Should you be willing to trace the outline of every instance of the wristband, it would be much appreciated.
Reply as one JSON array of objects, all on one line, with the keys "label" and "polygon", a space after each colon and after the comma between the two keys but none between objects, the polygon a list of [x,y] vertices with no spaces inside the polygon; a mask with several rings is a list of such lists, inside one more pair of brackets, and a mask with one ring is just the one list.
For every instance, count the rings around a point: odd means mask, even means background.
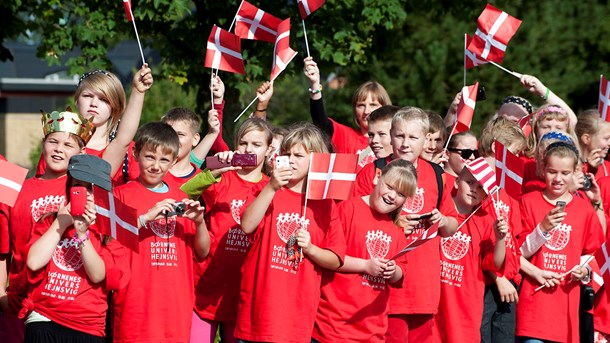
[{"label": "wristband", "polygon": [[602,201],[600,200],[596,202],[592,201],[591,202],[592,206],[597,210],[603,209],[602,208]]},{"label": "wristband", "polygon": [[548,98],[550,94],[550,89],[547,87],[546,91],[544,96],[542,96],[540,97],[544,100],[548,100]]},{"label": "wristband", "polygon": [[311,88],[308,88],[308,90],[312,95],[314,94],[321,93],[321,92],[323,88],[323,87],[321,84],[318,89],[315,90]]},{"label": "wristband", "polygon": [[79,239],[76,234],[73,236],[72,240],[76,243],[79,250],[81,249],[86,241],[89,240],[89,234],[90,236],[89,230],[87,230],[82,238]]}]

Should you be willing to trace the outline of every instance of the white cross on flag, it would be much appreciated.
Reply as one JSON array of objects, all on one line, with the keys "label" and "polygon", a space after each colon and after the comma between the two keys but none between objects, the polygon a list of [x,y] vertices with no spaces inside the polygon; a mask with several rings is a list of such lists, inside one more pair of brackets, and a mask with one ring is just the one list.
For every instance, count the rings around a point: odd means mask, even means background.
[{"label": "white cross on flag", "polygon": [[260,40],[272,43],[276,41],[278,24],[282,23],[280,19],[260,9],[246,1],[243,1],[239,9],[235,19],[236,23],[235,30],[236,35],[243,39]]},{"label": "white cross on flag", "polygon": [[274,51],[274,58],[271,71],[270,78],[271,81],[274,81],[279,75],[287,66],[297,54],[294,50],[291,49],[289,45],[290,41],[290,19],[286,19],[280,23],[278,27],[278,34],[275,42]]},{"label": "white cross on flag", "polygon": [[209,68],[221,70],[234,73],[239,73],[245,76],[245,71],[244,64],[241,52],[240,38],[237,36],[221,28],[214,25],[207,42],[207,48],[204,66]]},{"label": "white cross on flag", "polygon": [[[590,260],[588,264],[591,269],[591,284],[589,284],[593,287],[595,294],[603,286],[605,282],[601,274],[600,268],[597,262],[596,257]],[[590,255],[582,255],[581,258],[581,264],[589,259]],[[603,256],[603,251],[602,254]]]},{"label": "white cross on flag", "polygon": [[0,158],[0,202],[9,206],[13,206],[25,180],[28,170],[4,160]]},{"label": "white cross on flag", "polygon": [[137,226],[137,210],[123,203],[111,193],[96,187],[94,191],[95,206],[97,214],[96,222],[101,233],[111,236],[128,248],[135,252],[139,252],[139,232]]},{"label": "white cross on flag", "polygon": [[[606,241],[594,254],[596,262],[599,267],[599,274],[602,276],[604,283],[610,283],[610,258],[607,250],[608,242],[610,241]],[[606,291],[610,296],[610,287],[606,287]]]},{"label": "white cross on flag", "polygon": [[124,9],[125,11],[128,22],[130,22],[134,20],[133,17],[133,15],[131,7],[131,0],[123,0]]},{"label": "white cross on flag", "polygon": [[306,19],[309,15],[320,8],[325,2],[325,0],[298,0],[299,11],[302,19]]},{"label": "white cross on flag", "polygon": [[356,173],[358,161],[358,154],[338,154],[312,153],[310,156],[310,162],[307,185],[307,199],[319,200],[324,199],[346,200],[351,194],[354,183],[356,179]]},{"label": "white cross on flag", "polygon": [[475,178],[481,185],[486,193],[489,195],[495,193],[498,189],[496,179],[496,175],[490,166],[482,156],[470,162],[465,164],[466,167]]},{"label": "white cross on flag", "polygon": [[598,108],[601,118],[606,121],[610,121],[609,111],[610,103],[610,84],[604,75],[600,75],[599,99],[599,103]]},{"label": "white cross on flag", "polygon": [[522,21],[513,17],[489,4],[488,3],[485,9],[478,18],[477,30],[473,39],[468,46],[468,50],[480,55],[482,59],[499,63],[502,62],[507,45],[509,41],[516,32]]},{"label": "white cross on flag", "polygon": [[476,100],[478,89],[478,82],[471,86],[463,87],[461,97],[457,109],[457,121],[461,122],[470,128],[472,121],[476,104]]},{"label": "white cross on flag", "polygon": [[519,199],[521,195],[524,172],[524,162],[518,157],[510,152],[504,145],[495,140],[496,175],[497,183],[500,188],[504,188],[507,193],[514,198]]},{"label": "white cross on flag", "polygon": [[467,48],[470,44],[473,38],[467,34],[466,35],[466,47],[464,52],[465,56],[465,61],[466,61],[465,65],[466,69],[471,69],[480,65],[488,63],[488,62],[479,55],[476,53],[471,51]]}]

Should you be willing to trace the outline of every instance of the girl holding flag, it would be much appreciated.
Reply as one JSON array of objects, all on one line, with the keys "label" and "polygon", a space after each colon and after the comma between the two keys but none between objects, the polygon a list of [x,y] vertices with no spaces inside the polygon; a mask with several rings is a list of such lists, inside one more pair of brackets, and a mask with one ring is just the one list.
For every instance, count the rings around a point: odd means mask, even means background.
[{"label": "girl holding flag", "polygon": [[342,265],[345,253],[345,241],[343,231],[334,200],[308,200],[304,205],[311,152],[328,153],[328,147],[320,130],[311,124],[298,124],[289,130],[281,145],[281,155],[289,158],[288,166],[276,164],[269,182],[247,208],[241,218],[242,231],[251,236],[252,244],[243,264],[239,305],[235,337],[242,340],[262,342],[310,342],[320,295],[321,278],[323,268],[334,270]]}]

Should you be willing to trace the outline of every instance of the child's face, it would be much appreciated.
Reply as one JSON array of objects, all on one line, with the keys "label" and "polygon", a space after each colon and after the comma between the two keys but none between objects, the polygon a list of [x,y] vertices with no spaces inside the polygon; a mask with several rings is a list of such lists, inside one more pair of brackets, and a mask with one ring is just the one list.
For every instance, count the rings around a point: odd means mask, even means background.
[{"label": "child's face", "polygon": [[144,146],[141,151],[135,153],[135,157],[139,165],[140,173],[139,178],[140,182],[148,188],[156,188],[162,186],[162,180],[172,166],[174,165],[175,161],[173,154],[163,152],[163,149],[159,146],[154,150],[148,146]]},{"label": "child's face", "polygon": [[429,133],[426,135],[426,139],[422,153],[422,158],[423,158],[429,161],[433,159],[436,154],[440,153],[443,148],[443,140],[441,137],[441,133],[442,132],[438,131],[433,133]]},{"label": "child's face", "polygon": [[406,200],[406,195],[399,192],[385,181],[383,175],[378,178],[376,176],[376,185],[370,197],[370,207],[380,213],[390,213],[399,208],[401,208]]},{"label": "child's face", "polygon": [[391,123],[391,119],[386,120],[380,120],[375,122],[369,123],[368,130],[368,143],[376,158],[382,158],[390,155],[392,152],[391,140],[390,135]]},{"label": "child's face", "polygon": [[[464,150],[468,150],[477,151],[477,141],[475,137],[471,136],[463,136],[457,143],[456,147],[449,150],[447,150],[448,164],[452,171],[457,175],[461,172],[465,165],[463,159],[461,155]],[[475,159],[474,153],[465,159],[470,161]]]},{"label": "child's face", "polygon": [[559,121],[555,119],[545,120],[540,121],[537,127],[537,134],[539,138],[545,134],[549,132],[561,132],[566,133],[568,128],[567,121]]},{"label": "child's face", "polygon": [[591,143],[589,149],[591,150],[598,149],[602,149],[601,156],[606,156],[610,147],[610,124],[603,123],[600,128],[599,132],[591,137]]},{"label": "child's face", "polygon": [[290,150],[284,154],[289,157],[290,166],[293,173],[290,182],[294,183],[304,179],[307,175],[309,169],[310,155],[302,144],[297,144],[290,148]]},{"label": "child's face", "polygon": [[75,136],[67,132],[55,132],[48,135],[43,142],[42,147],[42,154],[49,170],[54,173],[64,173],[67,171],[70,158],[75,155],[83,153],[84,149],[80,148],[78,140]]},{"label": "child's face", "polygon": [[262,131],[258,130],[251,130],[243,135],[238,142],[237,151],[241,154],[255,154],[257,157],[257,166],[262,165],[266,159],[270,151],[270,147],[267,143],[267,138],[266,134]]},{"label": "child's face", "polygon": [[391,131],[391,142],[393,150],[394,158],[399,158],[414,163],[423,150],[425,142],[425,132],[420,126],[415,124],[415,122],[408,122],[400,120],[396,122]]},{"label": "child's face", "polygon": [[567,192],[572,183],[575,170],[575,163],[574,159],[569,157],[549,156],[546,164],[543,169],[543,175],[545,180],[547,193],[556,197],[560,196]]},{"label": "child's face", "polygon": [[199,141],[199,134],[192,131],[191,127],[188,122],[184,121],[173,121],[175,122],[168,123],[176,132],[179,138],[180,147],[177,158],[178,161],[188,158],[191,151],[194,146],[196,146]]},{"label": "child's face", "polygon": [[378,100],[373,97],[369,92],[367,97],[356,102],[355,108],[354,109],[354,113],[358,124],[362,129],[368,130],[368,117],[370,113],[381,106]]},{"label": "child's face", "polygon": [[111,116],[112,110],[108,101],[108,100],[101,95],[90,90],[85,89],[74,102],[78,111],[85,119],[92,120],[93,124],[96,128],[101,126],[107,123]]},{"label": "child's face", "polygon": [[460,173],[458,179],[456,180],[455,187],[457,191],[454,200],[457,204],[467,207],[474,207],[479,205],[486,196],[486,194],[482,186],[470,172],[466,171]]}]

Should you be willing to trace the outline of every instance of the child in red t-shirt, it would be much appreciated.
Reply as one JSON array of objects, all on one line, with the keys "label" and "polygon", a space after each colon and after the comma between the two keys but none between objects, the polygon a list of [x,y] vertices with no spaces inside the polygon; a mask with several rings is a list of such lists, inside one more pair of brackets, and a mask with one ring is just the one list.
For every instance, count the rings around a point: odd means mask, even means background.
[{"label": "child in red t-shirt", "polygon": [[[266,121],[256,118],[252,118],[245,121],[238,129],[235,140],[236,154],[256,154],[257,165],[246,167],[228,167],[210,171],[206,170],[182,186],[191,199],[197,199],[201,196],[207,206],[206,221],[213,239],[209,255],[204,262],[195,265],[195,301],[191,337],[191,342],[214,342],[218,324],[221,324],[222,339],[226,342],[236,341],[233,335],[236,319],[241,277],[241,267],[251,243],[240,227],[240,219],[247,199],[256,197],[268,181],[268,177],[261,172],[271,151],[272,133],[270,126]],[[222,161],[230,162],[234,154],[230,152],[217,154]]]},{"label": "child in red t-shirt", "polygon": [[194,252],[200,259],[208,255],[210,244],[210,239],[203,216],[204,210],[198,202],[188,199],[180,189],[163,181],[169,169],[175,161],[179,150],[179,138],[170,125],[154,122],[143,125],[136,134],[135,157],[139,165],[140,173],[138,179],[116,188],[115,193],[118,199],[137,210],[139,227],[139,253],[130,252],[129,257],[132,275],[129,285],[124,289],[117,291],[114,296],[114,342],[189,342],[193,300],[193,266]]},{"label": "child in red t-shirt", "polygon": [[305,196],[310,157],[311,152],[328,153],[327,145],[319,129],[311,124],[299,124],[291,128],[281,144],[281,153],[289,159],[289,166],[276,165],[269,182],[247,208],[241,218],[242,230],[251,236],[252,245],[243,264],[239,306],[235,334],[238,339],[263,342],[310,342],[320,294],[322,268],[334,270],[342,265],[345,252],[345,240],[334,200],[307,200],[305,207]]},{"label": "child in red t-shirt", "polygon": [[77,155],[70,158],[68,183],[70,192],[77,193],[86,190],[86,204],[83,214],[72,214],[75,209],[75,203],[61,204],[57,213],[48,215],[35,225],[28,247],[22,252],[27,259],[29,290],[19,317],[26,319],[25,342],[104,342],[105,324],[107,305],[107,292],[124,287],[129,280],[129,269],[127,264],[125,248],[112,238],[100,234],[95,224],[96,213],[93,198],[93,185],[100,187],[111,192],[110,164],[100,158],[89,155]]},{"label": "child in red t-shirt", "polygon": [[575,128],[582,154],[583,172],[588,173],[593,173],[598,180],[601,177],[610,175],[610,163],[605,158],[610,147],[610,124],[601,118],[598,110],[588,110],[578,115],[578,121]]},{"label": "child in red t-shirt", "polygon": [[384,105],[373,111],[368,118],[368,145],[374,155],[369,158],[369,161],[365,163],[360,162],[362,166],[372,162],[376,159],[385,158],[392,154],[392,148],[390,134],[393,116],[401,107],[390,105]]},{"label": "child in red t-shirt", "polygon": [[438,113],[430,110],[426,110],[429,121],[429,130],[426,136],[426,141],[421,156],[425,160],[442,166],[446,161],[446,157],[443,153],[443,148],[447,138],[445,129],[443,119]]},{"label": "child in red t-shirt", "polygon": [[444,174],[445,188],[450,192],[453,188],[455,180],[464,167],[466,162],[467,161],[471,161],[479,156],[478,149],[478,144],[476,136],[471,131],[467,131],[463,132],[457,133],[450,137],[446,153],[447,161],[444,165]]},{"label": "child in red t-shirt", "polygon": [[[523,196],[521,200],[521,211],[523,219],[523,234],[518,237],[519,242],[530,241],[528,252],[529,263],[521,265],[526,276],[523,281],[519,302],[517,306],[517,334],[523,343],[533,339],[567,342],[579,342],[579,322],[578,317],[580,294],[580,282],[575,282],[583,279],[589,274],[586,266],[580,266],[580,256],[594,253],[603,241],[603,230],[595,210],[588,201],[570,193],[569,188],[573,181],[573,175],[577,165],[578,155],[576,148],[564,142],[556,142],[549,145],[543,154],[542,171],[546,185],[545,190],[532,192]],[[531,235],[544,237],[543,243],[538,245],[538,250],[534,251]],[[541,291],[534,291],[541,285],[546,286]]]},{"label": "child in red t-shirt", "polygon": [[[468,163],[456,180],[452,197],[461,223],[456,233],[449,237],[442,238],[440,243],[441,249],[441,297],[439,309],[435,319],[440,342],[480,342],[481,315],[483,311],[483,296],[485,285],[483,271],[488,270],[494,272],[503,269],[507,252],[505,238],[510,239],[507,219],[495,213],[494,206],[489,204],[496,201],[495,187],[487,190],[483,184],[488,176],[495,173],[482,157]],[[487,198],[489,192],[493,193]]]},{"label": "child in red t-shirt", "polygon": [[414,196],[417,185],[416,171],[410,162],[402,160],[395,160],[383,168],[381,175],[374,177],[375,188],[371,195],[347,200],[339,204],[338,211],[344,229],[347,247],[344,265],[335,272],[326,271],[323,278],[320,302],[313,335],[314,339],[320,342],[336,342],[340,341],[361,342],[384,342],[384,336],[387,329],[387,317],[389,309],[389,292],[388,285],[392,286],[402,279],[402,269],[391,258],[407,245],[403,231],[395,223],[407,196]]},{"label": "child in red t-shirt", "polygon": [[[86,153],[101,157],[110,163],[112,167],[111,174],[114,185],[120,185],[138,177],[137,165],[133,159],[133,145],[132,140],[138,127],[145,95],[153,83],[152,71],[145,63],[134,75],[129,101],[126,106],[125,92],[121,83],[117,76],[110,72],[102,70],[93,70],[82,75],[74,95],[76,110],[86,119],[91,120],[96,129],[95,132],[86,146]],[[36,175],[42,175],[46,167],[45,161],[41,159],[38,165]]]},{"label": "child in red t-shirt", "polygon": [[[42,142],[42,157],[47,165],[42,176],[26,179],[13,207],[9,207],[7,215],[8,221],[8,232],[2,232],[5,236],[0,239],[3,243],[1,253],[5,258],[0,260],[0,272],[5,282],[0,282],[0,295],[7,295],[0,298],[3,314],[0,326],[0,330],[7,329],[8,333],[0,332],[0,337],[8,336],[11,343],[13,339],[23,342],[24,323],[15,318],[18,313],[27,292],[27,280],[24,272],[26,265],[22,254],[32,234],[33,227],[42,217],[46,213],[56,212],[65,201],[67,172],[69,159],[75,155],[84,153],[85,146],[91,135],[93,126],[77,113],[67,112],[43,113],[42,117],[44,138]],[[9,286],[6,290],[6,283],[7,272]]]}]

